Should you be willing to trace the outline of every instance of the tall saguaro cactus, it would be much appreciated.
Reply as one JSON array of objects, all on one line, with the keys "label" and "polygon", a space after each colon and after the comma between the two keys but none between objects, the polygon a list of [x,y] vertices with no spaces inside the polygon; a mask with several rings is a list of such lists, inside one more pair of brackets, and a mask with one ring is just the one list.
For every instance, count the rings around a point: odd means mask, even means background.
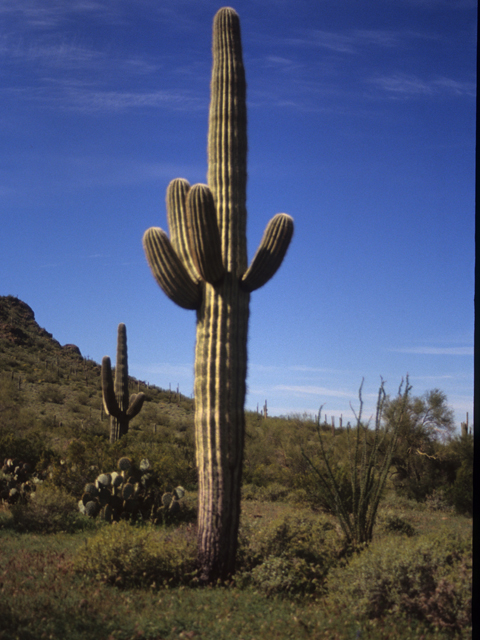
[{"label": "tall saguaro cactus", "polygon": [[245,425],[244,408],[247,366],[247,337],[250,293],[267,282],[280,266],[293,234],[293,219],[285,214],[277,214],[268,224],[260,245],[249,268],[247,264],[246,229],[246,162],[247,154],[246,89],[238,15],[232,8],[221,8],[215,16],[213,26],[213,62],[208,143],[208,185],[199,184],[192,187],[183,179],[172,180],[167,190],[167,213],[170,237],[158,227],[146,230],[143,241],[148,263],[159,285],[172,300],[182,307],[197,310],[197,333],[195,355],[195,412],[196,456],[199,478],[198,541],[201,579],[208,582],[227,578],[234,573],[240,510],[240,495]]},{"label": "tall saguaro cactus", "polygon": [[118,326],[116,367],[115,372],[115,380],[113,381],[110,357],[106,356],[102,359],[101,373],[103,405],[106,412],[110,417],[110,441],[112,444],[128,432],[129,423],[141,410],[145,397],[143,393],[134,394],[129,399],[128,380],[128,370],[126,325],[121,322]]}]

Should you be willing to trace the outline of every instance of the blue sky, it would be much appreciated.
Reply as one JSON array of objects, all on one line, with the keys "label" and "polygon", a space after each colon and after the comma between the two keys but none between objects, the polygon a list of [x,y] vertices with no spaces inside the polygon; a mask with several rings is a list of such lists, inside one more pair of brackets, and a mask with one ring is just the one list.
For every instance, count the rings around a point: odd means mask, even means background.
[{"label": "blue sky", "polygon": [[[350,403],[358,408],[358,387],[364,377],[365,414],[372,413],[381,375],[392,396],[408,372],[415,396],[437,387],[444,391],[459,423],[473,408],[474,175],[476,2],[472,0],[368,0],[239,0],[232,5],[240,15],[248,91],[248,252],[252,258],[268,220],[277,212],[288,212],[295,220],[295,235],[282,267],[270,282],[251,296],[247,409],[268,403],[270,415],[311,412],[352,419]],[[115,358],[117,323],[127,324],[130,373],[145,381],[192,394],[196,314],[176,307],[158,288],[147,266],[140,239],[150,225],[166,228],[165,191],[171,179],[184,176],[192,184],[206,181],[206,145],[213,17],[221,3],[201,0],[0,0],[0,221],[0,295],[17,295],[34,309],[38,322],[63,344],[74,343],[97,363],[107,354]]]}]

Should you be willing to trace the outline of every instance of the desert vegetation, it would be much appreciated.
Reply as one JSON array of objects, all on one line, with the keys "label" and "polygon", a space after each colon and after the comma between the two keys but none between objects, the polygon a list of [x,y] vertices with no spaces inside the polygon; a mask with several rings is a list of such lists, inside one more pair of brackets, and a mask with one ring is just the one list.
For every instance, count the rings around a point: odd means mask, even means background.
[{"label": "desert vegetation", "polygon": [[144,236],[144,248],[155,279],[174,303],[197,312],[195,400],[128,377],[125,325],[119,324],[115,378],[107,356],[100,367],[73,345],[62,346],[35,323],[33,310],[11,295],[0,300],[0,640],[101,639],[243,638],[426,638],[469,637],[471,630],[473,436],[466,427],[457,437],[446,396],[438,389],[416,398],[407,378],[396,395],[389,396],[382,381],[374,422],[364,421],[361,389],[351,423],[336,429],[309,415],[270,417],[245,411],[247,336],[250,294],[265,284],[280,267],[293,233],[293,220],[284,213],[272,218],[250,266],[246,262],[246,118],[245,85],[238,15],[228,7],[215,15],[209,132],[209,185],[190,185],[184,180],[173,180],[166,194],[170,234],[153,227]]},{"label": "desert vegetation", "polygon": [[[230,581],[200,588],[197,558],[198,477],[195,462],[193,401],[175,392],[129,380],[132,391],[146,393],[143,409],[132,421],[128,433],[111,444],[109,417],[102,416],[100,365],[82,358],[76,350],[62,348],[32,321],[28,332],[14,312],[27,309],[17,299],[1,298],[2,335],[0,343],[0,496],[1,579],[0,610],[2,640],[13,638],[226,638],[247,638],[415,638],[468,637],[471,633],[472,497],[473,438],[468,429],[453,434],[453,419],[445,396],[437,389],[419,398],[413,392],[382,396],[383,414],[377,423],[367,424],[360,414],[360,399],[351,398],[356,412],[350,424],[333,429],[318,416],[265,417],[257,412],[246,412],[246,439],[236,574]],[[398,430],[369,541],[354,540],[346,535],[337,505],[354,521],[355,487],[360,488],[362,461],[369,467],[369,454],[377,437],[376,459],[372,461],[370,475],[378,479],[395,433],[390,422],[396,411]],[[135,514],[112,518],[82,514],[79,504],[89,485],[99,486],[99,477],[110,474],[110,482],[123,472],[127,495],[137,483],[144,501]],[[168,513],[161,498],[179,487],[184,488],[176,513]],[[16,327],[24,330],[26,345],[14,342],[3,318],[7,313]],[[333,501],[318,474],[328,474],[328,466],[339,493]],[[357,480],[351,471],[358,436]],[[42,355],[55,365],[55,371],[44,368]],[[39,391],[54,387],[58,394],[45,396]],[[156,518],[150,518],[156,495]],[[45,380],[45,371],[56,374]],[[62,405],[51,400],[62,396]]]}]

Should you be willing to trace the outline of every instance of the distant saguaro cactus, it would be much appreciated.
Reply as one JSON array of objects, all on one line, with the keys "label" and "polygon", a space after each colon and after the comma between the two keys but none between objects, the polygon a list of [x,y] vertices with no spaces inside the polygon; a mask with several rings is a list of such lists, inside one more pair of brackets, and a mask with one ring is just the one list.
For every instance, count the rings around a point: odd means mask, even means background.
[{"label": "distant saguaro cactus", "polygon": [[143,241],[148,262],[155,278],[168,297],[182,307],[197,310],[197,332],[195,356],[195,410],[196,456],[199,478],[198,536],[201,579],[208,582],[226,579],[234,573],[240,510],[240,495],[245,425],[244,408],[247,366],[247,337],[250,293],[265,284],[274,274],[282,262],[293,233],[293,219],[285,214],[277,214],[269,223],[250,267],[247,263],[246,230],[246,166],[247,154],[246,87],[242,53],[239,17],[232,8],[221,8],[215,16],[213,27],[213,62],[208,144],[208,185],[198,184],[192,187],[183,179],[172,180],[167,191],[167,210],[170,238],[159,228],[147,229]]},{"label": "distant saguaro cactus", "polygon": [[113,381],[110,357],[106,356],[102,359],[101,375],[103,403],[105,411],[110,417],[110,441],[112,444],[128,432],[129,423],[141,410],[145,397],[143,393],[134,394],[129,399],[128,382],[128,370],[127,347],[126,328],[125,324],[119,323],[118,328],[116,369],[115,367],[115,381]]}]

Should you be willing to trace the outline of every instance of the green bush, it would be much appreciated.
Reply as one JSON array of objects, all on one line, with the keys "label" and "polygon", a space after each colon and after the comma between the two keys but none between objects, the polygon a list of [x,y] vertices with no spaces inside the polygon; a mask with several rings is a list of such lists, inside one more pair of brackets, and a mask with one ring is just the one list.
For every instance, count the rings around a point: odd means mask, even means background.
[{"label": "green bush", "polygon": [[242,499],[247,500],[254,500],[272,502],[290,500],[290,496],[291,492],[289,488],[277,482],[273,482],[265,486],[258,486],[254,484],[250,484],[242,486]]},{"label": "green bush", "polygon": [[457,533],[444,531],[439,534],[404,540],[400,546],[396,538],[383,539],[353,557],[346,566],[333,568],[327,579],[328,602],[340,608],[349,607],[354,615],[369,618],[379,618],[387,614],[405,616],[427,622],[435,627],[459,631],[471,625],[471,591],[472,543],[471,537],[461,536]]},{"label": "green bush", "polygon": [[236,584],[240,587],[252,586],[267,595],[278,594],[289,596],[312,594],[321,594],[327,572],[337,562],[344,550],[340,539],[339,532],[325,515],[300,514],[296,516],[282,516],[266,524],[259,521],[249,524],[243,524],[240,532],[239,565],[236,577]]},{"label": "green bush", "polygon": [[382,518],[383,522],[383,531],[390,533],[397,533],[405,535],[409,537],[416,535],[416,530],[410,523],[400,516],[396,515],[386,515]]},{"label": "green bush", "polygon": [[112,526],[102,528],[77,554],[74,563],[75,570],[95,577],[104,583],[127,588],[135,587],[152,588],[169,586],[194,585],[196,580],[196,538],[194,528],[189,526],[172,529],[156,529],[152,526],[132,526],[125,522],[120,522]]},{"label": "green bush", "polygon": [[48,384],[39,391],[38,396],[39,400],[43,403],[48,402],[56,404],[63,404],[65,398],[65,394],[61,390],[59,387],[54,384]]},{"label": "green bush", "polygon": [[28,437],[22,437],[8,430],[4,430],[0,435],[0,467],[5,458],[19,459],[29,464],[34,470],[40,462],[50,460],[54,455],[53,451],[45,444],[44,436],[36,431],[31,430]]},{"label": "green bush", "polygon": [[462,436],[449,443],[450,454],[454,457],[456,464],[456,472],[454,482],[446,488],[445,492],[446,498],[458,513],[473,516],[473,459],[474,449],[473,435],[465,433]]},{"label": "green bush", "polygon": [[282,556],[270,556],[261,564],[256,566],[248,573],[243,573],[237,582],[239,586],[246,585],[251,586],[268,596],[276,595],[286,597],[304,596],[306,594],[321,593],[325,575],[325,566],[311,563],[302,558],[293,558]]},{"label": "green bush", "polygon": [[12,518],[12,527],[19,532],[34,532],[46,534],[60,532],[74,533],[76,531],[92,528],[92,522],[79,514],[76,500],[64,491],[42,485],[37,490],[26,503],[18,503],[10,507]]},{"label": "green bush", "polygon": [[448,499],[455,509],[457,513],[473,516],[473,464],[466,462],[464,462],[457,471],[456,478],[454,484],[446,490],[447,499]]}]

